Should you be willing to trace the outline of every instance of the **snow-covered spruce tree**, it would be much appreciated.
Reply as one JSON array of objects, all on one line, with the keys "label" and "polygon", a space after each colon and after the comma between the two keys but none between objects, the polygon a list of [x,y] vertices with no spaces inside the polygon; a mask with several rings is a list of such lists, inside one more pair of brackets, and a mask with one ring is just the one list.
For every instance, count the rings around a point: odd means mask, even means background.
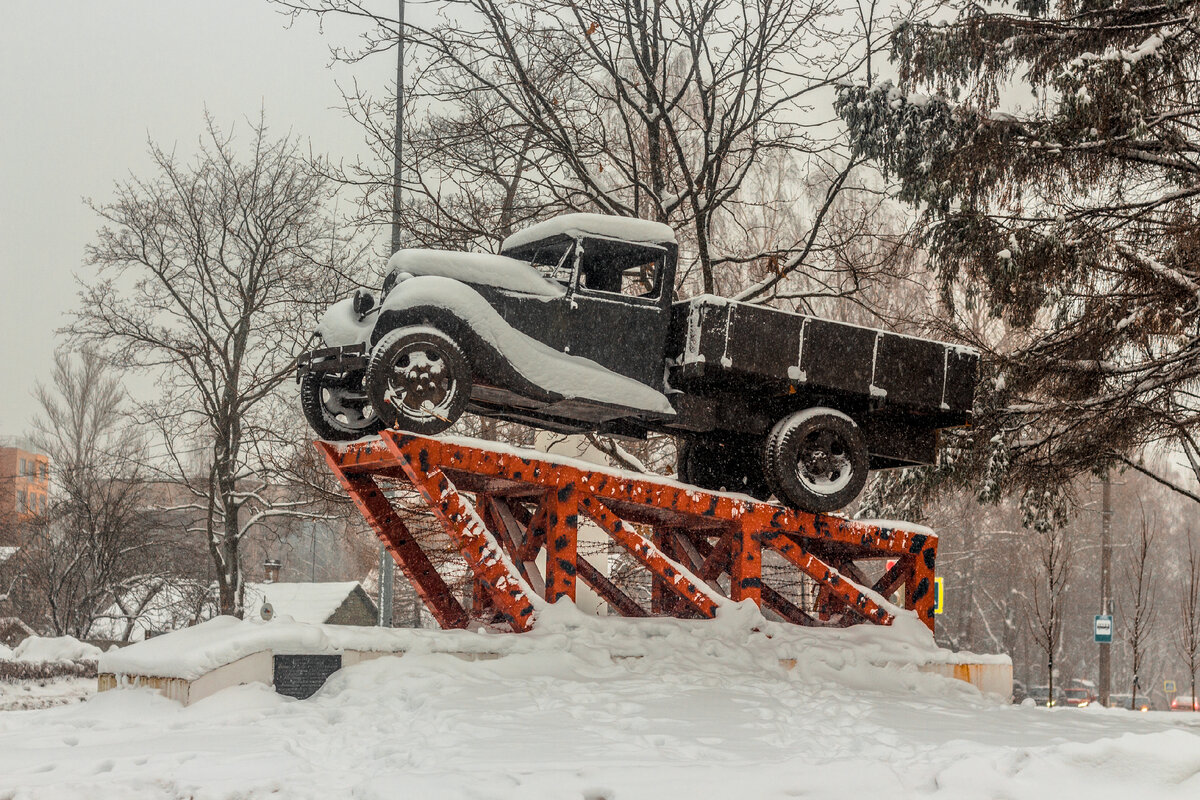
[{"label": "snow-covered spruce tree", "polygon": [[139,415],[158,432],[166,453],[154,462],[174,490],[173,510],[192,515],[189,529],[203,537],[215,568],[221,613],[242,615],[244,597],[241,546],[246,535],[279,516],[312,515],[313,496],[286,492],[280,487],[279,428],[293,423],[280,416],[277,392],[292,379],[295,356],[306,347],[316,313],[347,288],[346,270],[355,270],[357,261],[325,209],[333,190],[329,181],[313,173],[295,138],[272,139],[263,120],[254,125],[243,149],[209,117],[197,156],[189,163],[151,143],[153,175],[119,182],[110,201],[92,206],[105,222],[89,249],[80,305],[68,334],[108,351],[120,365],[153,373],[161,396],[140,406]]},{"label": "snow-covered spruce tree", "polygon": [[[980,477],[1002,449],[1005,468],[990,478],[999,490],[1062,483],[1071,476],[1117,462],[1145,471],[1137,455],[1148,444],[1169,442],[1184,449],[1200,478],[1200,401],[1196,394],[1200,360],[1200,2],[1096,2],[1024,0],[989,11],[968,3],[951,24],[902,26],[891,39],[900,84],[846,87],[837,102],[858,152],[877,161],[898,183],[900,197],[921,209],[924,236],[949,308],[982,307],[1013,331],[1002,348],[976,335],[986,355],[981,404],[963,471]],[[1022,101],[1007,114],[1000,106],[1012,97]]]}]

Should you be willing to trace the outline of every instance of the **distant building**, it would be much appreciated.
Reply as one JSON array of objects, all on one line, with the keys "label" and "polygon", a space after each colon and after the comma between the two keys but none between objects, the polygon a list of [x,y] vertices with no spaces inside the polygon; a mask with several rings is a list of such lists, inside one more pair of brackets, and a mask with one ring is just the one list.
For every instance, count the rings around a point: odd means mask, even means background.
[{"label": "distant building", "polygon": [[[89,634],[89,639],[134,642],[197,624],[217,615],[216,586],[190,581],[180,581],[159,585],[152,581],[130,589],[119,604],[114,604],[97,619]],[[377,607],[357,581],[343,582],[293,583],[246,583],[245,588],[245,619],[260,620],[264,603],[271,603],[273,620],[289,617],[301,622],[365,626],[376,625]]]},{"label": "distant building", "polygon": [[371,626],[376,624],[378,615],[377,606],[357,581],[343,582],[289,583],[247,583],[245,597],[246,619],[261,619],[261,611],[264,603],[271,603],[273,618],[290,617],[300,622],[319,624],[323,623],[345,625]]},{"label": "distant building", "polygon": [[7,518],[23,519],[46,511],[50,481],[48,456],[18,447],[0,447],[0,519]]}]

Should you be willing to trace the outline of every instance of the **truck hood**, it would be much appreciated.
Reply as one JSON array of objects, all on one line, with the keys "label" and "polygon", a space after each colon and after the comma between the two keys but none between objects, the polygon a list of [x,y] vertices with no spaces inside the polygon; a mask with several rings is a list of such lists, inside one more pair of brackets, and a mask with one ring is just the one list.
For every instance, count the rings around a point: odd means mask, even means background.
[{"label": "truck hood", "polygon": [[544,277],[529,263],[504,256],[486,253],[468,253],[421,249],[407,249],[396,252],[388,262],[388,275],[407,273],[412,276],[434,276],[450,278],[468,284],[488,286],[511,291],[547,297],[562,297],[565,293],[565,286]]},{"label": "truck hood", "polygon": [[[450,312],[473,331],[485,345],[501,355],[515,371],[527,381],[553,395],[565,398],[582,398],[618,407],[635,409],[661,416],[673,416],[675,412],[668,399],[655,389],[613,372],[591,360],[560,352],[512,328],[478,292],[458,281],[441,276],[411,276],[398,283],[380,306],[380,313],[424,307],[434,307]],[[373,311],[360,321],[353,309],[353,299],[349,298],[332,305],[321,318],[317,330],[327,347],[369,343],[378,315]]]}]

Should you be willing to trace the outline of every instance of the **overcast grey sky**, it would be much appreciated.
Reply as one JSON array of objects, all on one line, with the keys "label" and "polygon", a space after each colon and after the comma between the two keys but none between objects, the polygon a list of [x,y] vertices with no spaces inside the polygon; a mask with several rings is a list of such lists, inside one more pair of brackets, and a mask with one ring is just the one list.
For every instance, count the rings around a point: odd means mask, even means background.
[{"label": "overcast grey sky", "polygon": [[0,436],[26,433],[37,406],[31,395],[36,380],[48,383],[57,330],[77,301],[74,277],[98,222],[81,198],[108,199],[114,181],[130,172],[147,173],[146,137],[167,145],[177,143],[180,154],[192,152],[202,127],[205,105],[223,123],[240,122],[264,109],[275,133],[290,131],[310,141],[314,150],[348,158],[361,153],[361,135],[337,108],[340,96],[334,81],[345,84],[354,78],[373,90],[386,89],[395,65],[384,55],[355,66],[329,68],[328,41],[309,20],[287,30],[286,21],[262,0],[3,0],[0,23],[0,339]]}]

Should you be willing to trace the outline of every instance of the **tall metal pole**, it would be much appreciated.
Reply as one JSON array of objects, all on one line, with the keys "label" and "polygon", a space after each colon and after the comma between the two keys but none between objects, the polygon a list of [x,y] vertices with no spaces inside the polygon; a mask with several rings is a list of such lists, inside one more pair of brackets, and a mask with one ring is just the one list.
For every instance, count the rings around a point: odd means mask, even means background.
[{"label": "tall metal pole", "polygon": [[[403,124],[404,34],[405,0],[399,0],[398,9],[396,89],[392,219],[390,252],[394,255],[401,247],[401,155]],[[393,619],[394,561],[386,547],[380,545],[379,626],[392,627]]]},{"label": "tall metal pole", "polygon": [[402,174],[402,154],[404,63],[404,47],[405,41],[404,28],[405,0],[399,0],[398,23],[395,124],[394,145],[393,197],[392,210],[391,251],[392,255],[401,248],[401,218],[402,196],[401,182]]},{"label": "tall metal pole", "polygon": [[[1111,482],[1107,473],[1102,480],[1101,553],[1101,614],[1112,615],[1110,574],[1111,570],[1111,524],[1112,516],[1111,493]],[[1104,707],[1108,707],[1111,685],[1111,647],[1109,642],[1099,642],[1099,702]]]}]

